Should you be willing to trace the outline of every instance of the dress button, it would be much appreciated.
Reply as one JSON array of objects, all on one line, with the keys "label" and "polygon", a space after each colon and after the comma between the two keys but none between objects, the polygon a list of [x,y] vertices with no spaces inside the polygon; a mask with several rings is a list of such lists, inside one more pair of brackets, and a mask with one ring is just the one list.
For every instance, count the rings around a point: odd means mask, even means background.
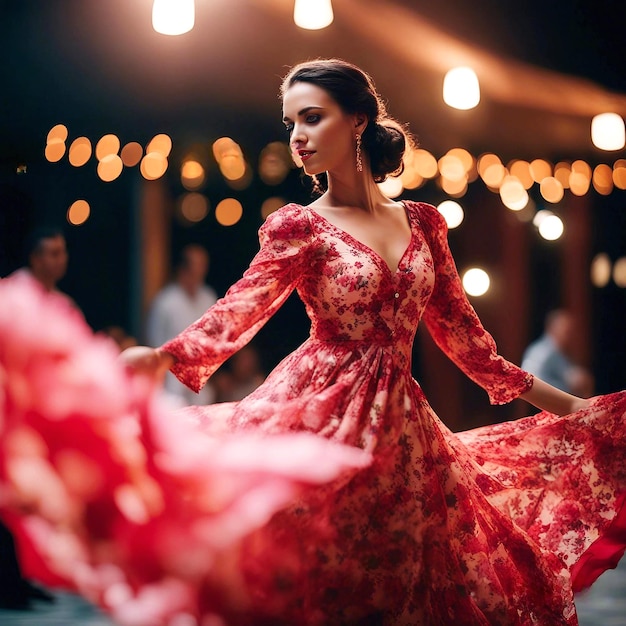
[{"label": "dress button", "polygon": [[395,292],[394,295],[395,298],[399,298],[400,295],[399,292]]}]

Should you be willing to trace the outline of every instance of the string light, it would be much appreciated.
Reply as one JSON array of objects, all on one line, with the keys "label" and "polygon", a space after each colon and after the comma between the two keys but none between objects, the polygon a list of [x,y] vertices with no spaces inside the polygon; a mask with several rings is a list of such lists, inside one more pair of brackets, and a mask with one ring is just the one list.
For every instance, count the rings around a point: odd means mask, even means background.
[{"label": "string light", "polygon": [[193,27],[195,22],[195,11],[194,0],[154,0],[152,12],[152,24],[155,31],[161,34],[173,36],[183,34],[190,31]]},{"label": "string light", "polygon": [[301,28],[311,30],[316,30],[325,28],[333,22],[334,17],[331,0],[295,0],[294,9],[294,23]]},{"label": "string light", "polygon": [[601,150],[610,151],[621,150],[626,145],[626,134],[624,120],[619,114],[608,112],[597,115],[592,119],[591,128],[591,136],[593,144]]},{"label": "string light", "polygon": [[457,67],[448,71],[444,77],[443,92],[443,98],[445,103],[454,108],[462,110],[468,110],[476,107],[480,101],[480,88],[478,78],[473,69],[469,67]]}]

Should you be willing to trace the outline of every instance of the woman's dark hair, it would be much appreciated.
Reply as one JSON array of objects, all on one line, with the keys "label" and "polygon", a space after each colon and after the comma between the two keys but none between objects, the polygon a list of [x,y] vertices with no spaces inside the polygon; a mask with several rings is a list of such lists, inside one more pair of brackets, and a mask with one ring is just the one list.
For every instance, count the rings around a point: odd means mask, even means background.
[{"label": "woman's dark hair", "polygon": [[294,83],[301,82],[311,83],[325,90],[347,114],[364,114],[368,119],[368,124],[362,135],[362,145],[368,156],[373,177],[376,182],[383,182],[388,175],[401,173],[403,169],[402,158],[407,145],[412,142],[410,135],[398,122],[388,116],[384,102],[377,92],[373,82],[369,75],[356,66],[340,59],[322,59],[305,62],[294,66],[283,80],[281,88],[281,97]]}]

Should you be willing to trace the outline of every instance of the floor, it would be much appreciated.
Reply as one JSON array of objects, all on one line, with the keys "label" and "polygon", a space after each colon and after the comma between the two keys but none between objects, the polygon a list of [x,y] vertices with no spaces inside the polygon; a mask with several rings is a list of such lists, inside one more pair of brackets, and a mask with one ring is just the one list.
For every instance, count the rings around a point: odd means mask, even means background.
[{"label": "floor", "polygon": [[[591,589],[577,597],[576,603],[578,610],[580,626],[626,626],[626,557],[615,570],[611,570],[602,575]],[[52,605],[39,603],[31,611],[12,611],[0,610],[0,625],[8,626],[115,626],[107,617],[78,597],[68,594],[56,594],[56,602]]]}]

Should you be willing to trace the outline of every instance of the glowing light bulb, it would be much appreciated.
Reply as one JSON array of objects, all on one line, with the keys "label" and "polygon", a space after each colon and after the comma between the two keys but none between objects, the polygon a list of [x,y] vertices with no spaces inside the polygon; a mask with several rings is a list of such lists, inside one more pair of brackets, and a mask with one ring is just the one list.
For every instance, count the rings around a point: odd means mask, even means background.
[{"label": "glowing light bulb", "polygon": [[607,112],[597,115],[592,119],[591,128],[591,135],[593,144],[600,149],[609,151],[620,150],[626,145],[626,134],[624,120],[619,114]]},{"label": "glowing light bulb", "polygon": [[195,11],[194,0],[154,0],[152,14],[152,24],[155,31],[162,34],[171,36],[184,34],[192,29],[195,22]]},{"label": "glowing light bulb", "polygon": [[458,67],[452,69],[447,72],[444,78],[443,91],[443,98],[445,103],[454,108],[462,110],[467,110],[476,107],[480,101],[480,88],[478,78],[474,70],[468,67]]},{"label": "glowing light bulb", "polygon": [[295,0],[294,11],[294,21],[296,25],[304,29],[315,30],[322,29],[328,26],[332,23],[334,18],[331,0]]}]

